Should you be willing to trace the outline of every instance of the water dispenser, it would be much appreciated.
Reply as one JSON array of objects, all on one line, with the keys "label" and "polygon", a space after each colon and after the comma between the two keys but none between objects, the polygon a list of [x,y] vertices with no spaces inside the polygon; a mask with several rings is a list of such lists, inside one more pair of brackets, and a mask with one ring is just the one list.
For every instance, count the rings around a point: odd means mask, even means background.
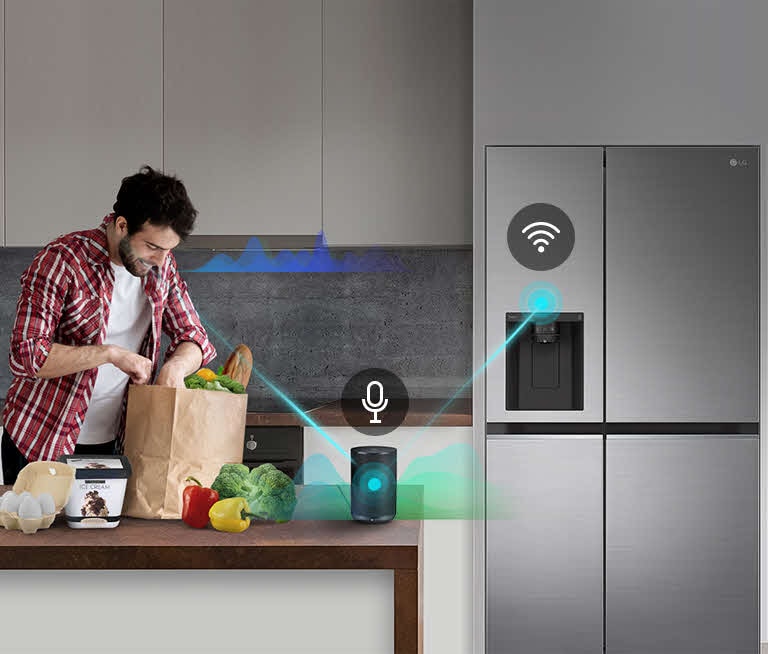
[{"label": "water dispenser", "polygon": [[[561,313],[551,323],[543,324],[531,321],[509,344],[506,351],[505,398],[506,410],[537,411],[543,410],[560,411],[583,410],[583,313]],[[531,314],[525,313],[506,313],[506,339],[510,337]]]}]

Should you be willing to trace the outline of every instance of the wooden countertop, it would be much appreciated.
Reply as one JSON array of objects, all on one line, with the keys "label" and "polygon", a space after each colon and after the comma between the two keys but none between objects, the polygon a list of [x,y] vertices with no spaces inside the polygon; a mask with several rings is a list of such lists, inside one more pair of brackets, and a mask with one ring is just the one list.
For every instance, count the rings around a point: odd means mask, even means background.
[{"label": "wooden countertop", "polygon": [[[436,427],[472,426],[472,398],[459,398],[451,402],[430,425]],[[448,401],[447,399],[413,399],[409,401],[409,409],[402,426],[411,427],[422,427],[428,424]],[[247,412],[246,426],[309,426],[299,415],[286,409],[286,412]],[[312,408],[301,407],[311,419],[322,427],[349,427],[341,408],[341,400]]]},{"label": "wooden countertop", "polygon": [[[34,534],[0,528],[0,569],[376,569],[417,568],[422,525],[421,520],[396,520],[382,525],[369,525],[350,520],[343,494],[334,487],[325,487],[329,493],[302,493],[303,487],[297,487],[300,501],[293,521],[282,524],[253,522],[245,532],[235,534],[216,531],[210,525],[204,529],[194,529],[179,520],[145,520],[123,517],[117,527],[109,529],[72,529],[67,525],[61,513],[50,528],[39,530]],[[315,511],[303,507],[318,506],[318,499],[327,515],[341,519],[301,519],[318,515]],[[309,503],[302,504],[302,497],[314,496]],[[0,485],[0,495],[11,487]]]}]

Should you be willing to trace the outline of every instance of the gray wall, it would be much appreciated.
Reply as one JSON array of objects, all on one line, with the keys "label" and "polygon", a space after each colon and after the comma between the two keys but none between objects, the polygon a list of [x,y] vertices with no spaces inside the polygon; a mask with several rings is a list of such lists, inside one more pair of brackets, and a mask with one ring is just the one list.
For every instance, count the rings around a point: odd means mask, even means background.
[{"label": "gray wall", "polygon": [[[768,133],[768,43],[764,33],[768,20],[768,4],[763,0],[584,0],[572,3],[560,0],[475,0],[475,245],[483,243],[482,151],[484,144],[758,144],[763,146],[763,171]],[[481,325],[484,299],[481,294],[482,259],[476,251],[475,286],[475,325]],[[768,570],[762,538],[762,640],[766,640]],[[762,446],[762,526],[765,531],[765,463],[767,447]],[[484,388],[476,383],[474,391],[476,415],[482,409]],[[482,363],[483,344],[476,329],[475,364]],[[765,387],[763,383],[761,415],[765,416]],[[766,302],[763,297],[763,339]],[[762,378],[766,375],[763,351]]]},{"label": "gray wall", "polygon": [[[241,341],[253,349],[255,366],[304,408],[339,398],[347,379],[365,367],[385,367],[402,378],[412,397],[449,397],[471,376],[471,354],[472,256],[470,250],[401,250],[386,251],[399,258],[408,272],[378,273],[188,273],[184,275],[200,316],[210,325],[209,334],[219,354],[214,365],[223,365],[230,348]],[[37,251],[33,248],[0,248],[0,399],[5,397],[11,380],[7,362],[10,333],[18,295],[20,276]],[[286,408],[262,382],[254,381],[248,390],[250,409]],[[193,270],[211,257],[203,252],[177,252],[180,269]]]}]

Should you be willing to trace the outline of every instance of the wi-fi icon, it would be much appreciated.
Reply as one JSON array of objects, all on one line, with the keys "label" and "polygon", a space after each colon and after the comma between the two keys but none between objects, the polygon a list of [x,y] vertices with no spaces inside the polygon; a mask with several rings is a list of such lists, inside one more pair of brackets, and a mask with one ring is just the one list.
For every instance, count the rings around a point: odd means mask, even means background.
[{"label": "wi-fi icon", "polygon": [[549,246],[556,237],[556,234],[560,234],[560,229],[553,224],[545,221],[537,221],[527,225],[522,229],[522,233],[526,235],[528,240],[534,245],[539,253],[543,253],[548,245]]},{"label": "wi-fi icon", "polygon": [[516,212],[508,224],[506,233],[508,249],[517,262],[528,269],[538,271],[552,270],[565,262],[573,251],[575,240],[575,231],[572,221],[562,209],[552,204],[538,202],[524,206]]}]

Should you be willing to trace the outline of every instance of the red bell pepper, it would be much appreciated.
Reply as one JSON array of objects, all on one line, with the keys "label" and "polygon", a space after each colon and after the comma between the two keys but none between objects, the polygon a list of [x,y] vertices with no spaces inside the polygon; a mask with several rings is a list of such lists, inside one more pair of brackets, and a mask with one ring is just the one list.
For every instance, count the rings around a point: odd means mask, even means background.
[{"label": "red bell pepper", "polygon": [[210,509],[219,499],[219,493],[215,490],[203,486],[196,478],[189,476],[184,480],[194,482],[193,484],[186,486],[183,492],[183,499],[182,520],[191,527],[198,528],[205,528],[209,522],[209,518],[208,514]]}]

